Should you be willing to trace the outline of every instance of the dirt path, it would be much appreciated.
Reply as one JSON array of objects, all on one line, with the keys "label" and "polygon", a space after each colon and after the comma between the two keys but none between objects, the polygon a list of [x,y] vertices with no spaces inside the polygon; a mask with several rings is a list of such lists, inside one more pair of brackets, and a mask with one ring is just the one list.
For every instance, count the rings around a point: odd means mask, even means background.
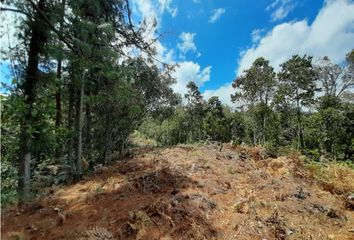
[{"label": "dirt path", "polygon": [[216,146],[195,147],[191,146],[182,146],[169,149],[138,148],[131,158],[123,160],[108,168],[99,169],[95,175],[74,185],[64,187],[45,198],[40,199],[19,209],[11,209],[2,214],[2,238],[7,239],[225,239],[314,239],[354,239],[354,211],[346,206],[345,195],[334,195],[314,181],[309,180],[307,172],[303,169],[297,156],[272,159],[263,159],[260,149],[232,149],[226,146],[220,153]]}]

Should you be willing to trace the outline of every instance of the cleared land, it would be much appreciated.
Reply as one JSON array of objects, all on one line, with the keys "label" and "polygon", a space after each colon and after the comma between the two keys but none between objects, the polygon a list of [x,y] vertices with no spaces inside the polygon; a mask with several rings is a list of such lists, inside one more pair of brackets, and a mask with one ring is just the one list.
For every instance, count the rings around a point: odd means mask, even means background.
[{"label": "cleared land", "polygon": [[329,169],[322,173],[325,177],[321,178],[317,168],[304,167],[301,156],[292,153],[288,157],[266,158],[263,150],[259,148],[248,148],[225,146],[221,152],[216,144],[206,146],[182,146],[171,148],[140,147],[133,150],[131,156],[108,167],[97,168],[95,174],[76,184],[56,189],[49,196],[38,199],[20,208],[7,209],[2,215],[2,236],[6,239],[194,239],[334,239],[342,240],[354,238],[354,220],[353,203],[347,193],[354,192],[354,171],[348,168]]}]

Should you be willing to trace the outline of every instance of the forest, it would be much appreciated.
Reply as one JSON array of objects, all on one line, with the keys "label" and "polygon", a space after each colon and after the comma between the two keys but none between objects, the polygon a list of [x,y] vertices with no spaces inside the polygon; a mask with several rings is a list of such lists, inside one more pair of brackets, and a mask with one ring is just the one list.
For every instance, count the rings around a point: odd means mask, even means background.
[{"label": "forest", "polygon": [[206,100],[195,82],[191,81],[187,84],[188,93],[183,96],[173,91],[171,87],[176,81],[172,76],[175,66],[157,60],[155,43],[158,39],[147,40],[144,34],[154,28],[144,21],[137,24],[133,19],[128,0],[22,0],[5,1],[8,5],[0,10],[20,13],[23,17],[15,33],[21,43],[1,53],[2,57],[11,63],[12,83],[3,86],[7,93],[1,95],[1,197],[2,207],[25,203],[45,193],[44,189],[54,186],[63,186],[77,183],[89,176],[99,167],[109,166],[129,155],[135,144],[132,139],[137,138],[158,148],[166,148],[183,144],[201,146],[217,144],[220,152],[226,144],[244,147],[263,147],[268,157],[276,158],[286,151],[295,151],[304,156],[308,162],[324,163],[337,162],[353,168],[354,158],[354,49],[346,54],[346,63],[338,65],[324,55],[318,62],[310,55],[294,55],[279,66],[279,72],[262,55],[255,60],[250,68],[233,80],[232,106],[224,105],[216,95]]}]

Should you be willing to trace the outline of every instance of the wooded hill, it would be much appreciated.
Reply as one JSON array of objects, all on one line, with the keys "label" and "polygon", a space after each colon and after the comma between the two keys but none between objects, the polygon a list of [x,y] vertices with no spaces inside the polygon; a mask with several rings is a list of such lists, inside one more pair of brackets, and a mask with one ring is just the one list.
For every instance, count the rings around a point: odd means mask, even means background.
[{"label": "wooded hill", "polygon": [[277,74],[267,60],[260,56],[247,71],[232,82],[235,92],[231,97],[235,105],[231,108],[223,105],[217,97],[205,100],[195,83],[191,82],[187,86],[189,90],[185,97],[172,92],[171,85],[175,80],[171,76],[174,67],[159,61],[156,57],[155,39],[147,39],[144,34],[154,28],[144,21],[138,26],[134,25],[128,0],[27,0],[6,1],[10,5],[2,11],[14,11],[24,15],[17,33],[20,43],[2,54],[12,63],[13,79],[6,96],[2,96],[1,152],[2,200],[4,205],[19,201],[24,202],[40,192],[44,187],[75,182],[94,169],[97,165],[106,165],[124,155],[129,146],[129,136],[134,132],[142,137],[155,140],[157,146],[209,141],[230,142],[247,145],[264,145],[270,155],[276,155],[280,148],[287,147],[299,150],[312,161],[331,160],[353,162],[354,146],[354,101],[353,97],[354,71],[354,51],[348,52],[346,64],[340,66],[332,63],[326,56],[319,62],[314,62],[311,56],[294,56],[282,64]]}]

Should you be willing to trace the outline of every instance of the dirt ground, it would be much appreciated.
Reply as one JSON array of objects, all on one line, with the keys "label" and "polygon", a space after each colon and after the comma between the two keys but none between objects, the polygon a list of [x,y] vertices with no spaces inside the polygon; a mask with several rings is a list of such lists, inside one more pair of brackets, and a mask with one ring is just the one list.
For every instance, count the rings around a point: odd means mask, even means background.
[{"label": "dirt ground", "polygon": [[3,239],[146,239],[239,239],[265,240],[278,239],[336,239],[341,240],[354,239],[354,217],[353,206],[346,201],[347,195],[314,180],[302,166],[301,157],[295,155],[286,157],[272,158],[265,158],[259,148],[233,148],[227,145],[220,152],[218,146],[212,145],[199,147],[186,145],[172,148],[162,148],[142,147],[134,149],[133,155],[110,166],[98,168],[95,174],[74,185],[67,186],[56,190],[50,195],[18,208],[9,209],[2,213],[1,231]]}]

